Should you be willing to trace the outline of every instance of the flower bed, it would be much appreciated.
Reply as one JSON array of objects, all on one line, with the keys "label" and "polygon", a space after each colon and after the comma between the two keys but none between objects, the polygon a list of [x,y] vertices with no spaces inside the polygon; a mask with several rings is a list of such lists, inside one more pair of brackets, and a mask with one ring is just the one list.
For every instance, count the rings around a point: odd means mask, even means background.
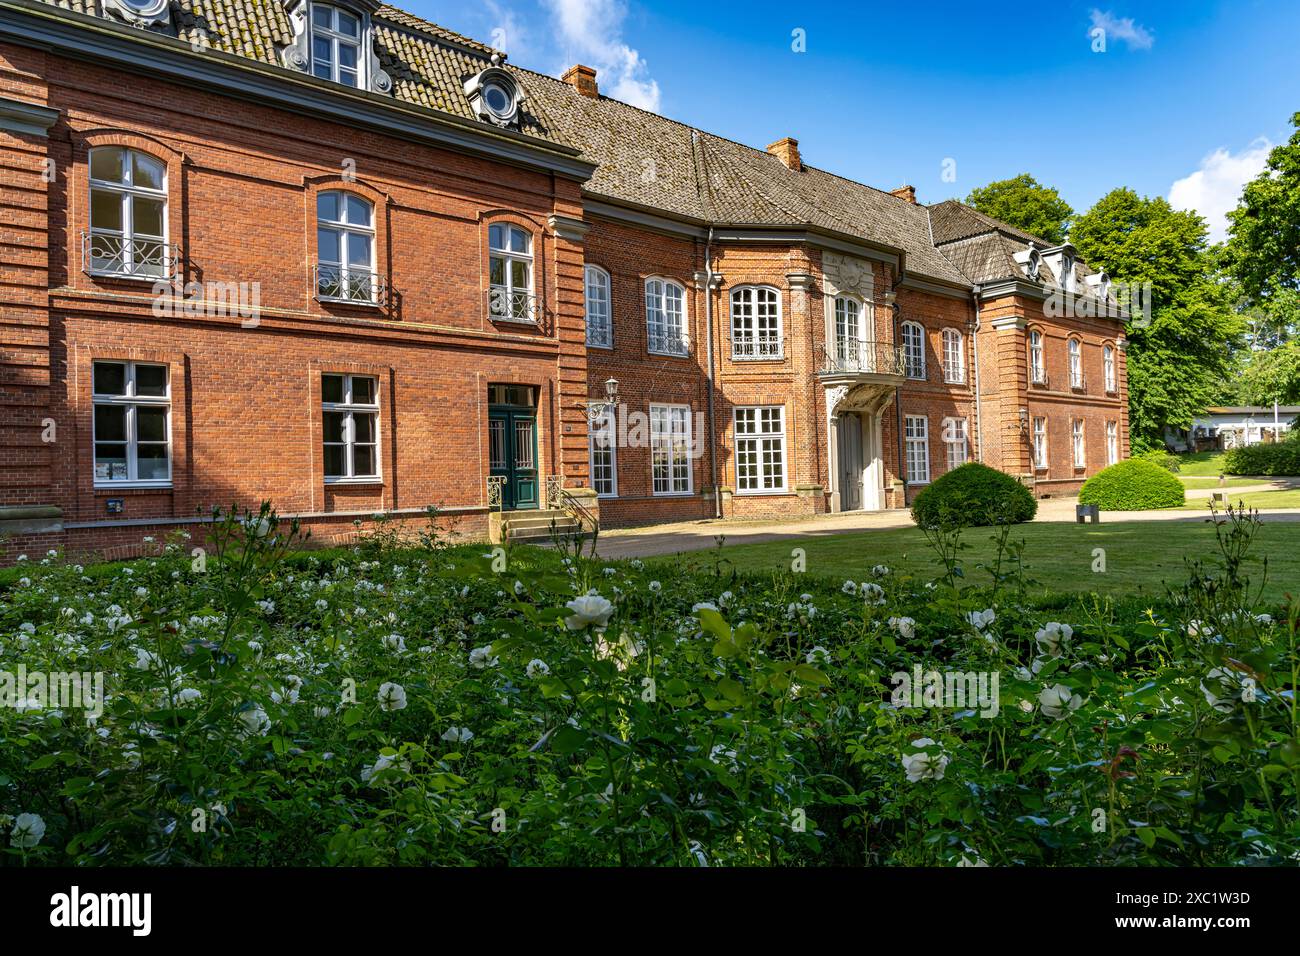
[{"label": "flower bed", "polygon": [[102,673],[106,692],[100,716],[30,698],[0,710],[0,861],[23,864],[940,865],[1226,864],[1294,861],[1300,842],[1297,820],[1296,610],[1255,607],[1246,578],[1253,521],[1235,513],[1221,524],[1222,566],[1192,569],[1188,586],[1155,608],[1066,599],[1049,615],[1027,605],[1019,551],[1002,528],[996,567],[963,569],[957,532],[934,532],[945,573],[925,582],[878,567],[867,581],[731,573],[722,550],[702,567],[646,568],[635,562],[604,565],[569,549],[390,548],[375,540],[343,553],[290,553],[292,529],[263,513],[223,518],[206,553],[175,541],[158,556],[92,575],[56,555],[25,563],[20,581],[0,596],[0,671]]}]

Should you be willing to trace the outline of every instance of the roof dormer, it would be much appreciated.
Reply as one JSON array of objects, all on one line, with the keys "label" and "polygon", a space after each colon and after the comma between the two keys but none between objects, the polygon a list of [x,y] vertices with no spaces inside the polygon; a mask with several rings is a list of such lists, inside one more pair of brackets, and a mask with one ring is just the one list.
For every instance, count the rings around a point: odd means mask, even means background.
[{"label": "roof dormer", "polygon": [[1056,279],[1058,285],[1064,292],[1074,292],[1076,288],[1076,263],[1077,255],[1073,246],[1067,242],[1061,245],[1042,250],[1042,258],[1048,265]]},{"label": "roof dormer", "polygon": [[514,77],[501,66],[504,58],[500,52],[494,52],[491,59],[492,65],[465,80],[464,89],[472,110],[480,119],[502,127],[514,127],[518,125],[523,98],[522,90]]},{"label": "roof dormer", "polygon": [[1040,270],[1042,257],[1035,245],[1031,242],[1028,248],[1014,254],[1013,259],[1024,271],[1025,275],[1032,281],[1038,281],[1040,277]]},{"label": "roof dormer", "polygon": [[[281,60],[286,67],[351,88],[382,93],[392,92],[392,80],[380,67],[376,52],[372,15],[380,6],[378,0],[282,0],[293,34],[293,42],[281,52]],[[113,0],[125,4],[138,0]]]},{"label": "roof dormer", "polygon": [[101,0],[101,6],[104,13],[121,20],[133,26],[144,28],[171,28],[170,0]]}]

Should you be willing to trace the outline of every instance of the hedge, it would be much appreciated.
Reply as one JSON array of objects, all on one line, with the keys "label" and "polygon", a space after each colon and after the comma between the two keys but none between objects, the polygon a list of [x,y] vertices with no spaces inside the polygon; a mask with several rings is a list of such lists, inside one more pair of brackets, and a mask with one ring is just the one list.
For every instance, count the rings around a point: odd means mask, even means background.
[{"label": "hedge", "polygon": [[1276,444],[1261,444],[1230,449],[1224,456],[1224,467],[1225,474],[1270,476],[1289,475],[1300,475],[1300,440],[1290,439]]},{"label": "hedge", "polygon": [[1018,523],[1031,520],[1037,512],[1037,502],[1031,492],[1014,477],[976,462],[970,462],[942,475],[918,494],[912,505],[913,520],[921,527],[932,527],[942,524],[966,526],[986,526],[1005,522]]},{"label": "hedge", "polygon": [[1118,511],[1135,511],[1181,507],[1185,501],[1185,489],[1179,479],[1160,466],[1144,459],[1129,459],[1103,469],[1083,484],[1078,499],[1080,504],[1096,505],[1105,510]]}]

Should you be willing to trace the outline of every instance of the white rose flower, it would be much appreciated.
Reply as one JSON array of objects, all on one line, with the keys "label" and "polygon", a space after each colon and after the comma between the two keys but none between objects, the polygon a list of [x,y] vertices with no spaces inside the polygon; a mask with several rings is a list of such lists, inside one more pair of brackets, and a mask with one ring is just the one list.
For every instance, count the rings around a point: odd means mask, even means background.
[{"label": "white rose flower", "polygon": [[256,706],[249,710],[242,712],[239,716],[243,729],[243,735],[247,737],[255,736],[265,736],[271,728],[271,722],[267,714],[261,706]]},{"label": "white rose flower", "polygon": [[469,664],[476,669],[483,669],[490,666],[496,666],[499,659],[491,654],[491,645],[484,645],[484,646],[473,648],[469,654]]},{"label": "white rose flower", "polygon": [[1084,699],[1073,692],[1066,686],[1058,683],[1042,691],[1039,696],[1039,703],[1044,714],[1054,719],[1061,719],[1080,707],[1084,703]]},{"label": "white rose flower", "polygon": [[399,634],[394,633],[386,636],[382,639],[382,643],[385,648],[391,651],[400,653],[406,651],[406,646],[403,637]]},{"label": "white rose flower", "polygon": [[649,581],[648,588],[652,593],[659,593],[662,589],[662,585],[658,580]]},{"label": "white rose flower", "polygon": [[550,673],[548,665],[540,659],[533,659],[526,665],[526,675],[530,678],[536,678],[548,675]]},{"label": "white rose flower", "polygon": [[1216,667],[1207,672],[1206,680],[1200,683],[1200,688],[1210,706],[1217,712],[1227,714],[1233,711],[1240,697],[1240,688],[1238,680],[1232,671]]},{"label": "white rose flower", "polygon": [[[924,780],[942,780],[951,757],[945,754],[932,754],[919,750],[916,752],[902,755],[901,762],[909,782],[918,782]],[[934,747],[935,743],[931,738],[922,737],[911,742],[914,748]]]},{"label": "white rose flower", "polygon": [[915,620],[909,617],[890,617],[887,623],[891,629],[907,640],[915,637]]},{"label": "white rose flower", "polygon": [[1072,638],[1073,632],[1071,625],[1055,622],[1050,622],[1036,632],[1035,637],[1040,654],[1055,658],[1060,657],[1068,646]]},{"label": "white rose flower", "polygon": [[972,626],[979,630],[983,630],[997,618],[993,608],[988,608],[982,611],[969,612],[967,617]]},{"label": "white rose flower", "polygon": [[581,630],[589,627],[604,628],[615,610],[613,604],[599,595],[586,595],[567,602],[566,607],[574,613],[565,619],[566,626],[571,630]]},{"label": "white rose flower", "polygon": [[850,595],[857,595],[858,585],[853,580],[846,580],[843,584],[841,589],[843,593]]},{"label": "white rose flower", "polygon": [[812,664],[827,665],[832,660],[829,652],[824,646],[816,645],[806,654],[806,663]]},{"label": "white rose flower", "polygon": [[381,709],[385,711],[396,711],[404,709],[407,705],[407,698],[404,688],[399,684],[391,682],[386,682],[380,686],[378,693],[378,699]]},{"label": "white rose flower", "polygon": [[198,689],[186,687],[180,690],[176,695],[177,702],[183,704],[188,704],[201,698],[202,694]]},{"label": "white rose flower", "polygon": [[16,817],[11,834],[11,846],[19,848],[32,848],[37,846],[42,840],[46,830],[46,825],[42,817],[33,813],[21,813]]},{"label": "white rose flower", "polygon": [[446,742],[456,744],[461,744],[468,743],[474,736],[473,732],[465,727],[450,726],[441,736],[441,739]]},{"label": "white rose flower", "polygon": [[885,604],[886,598],[883,588],[876,584],[868,582],[859,584],[859,593],[866,603],[878,606]]}]

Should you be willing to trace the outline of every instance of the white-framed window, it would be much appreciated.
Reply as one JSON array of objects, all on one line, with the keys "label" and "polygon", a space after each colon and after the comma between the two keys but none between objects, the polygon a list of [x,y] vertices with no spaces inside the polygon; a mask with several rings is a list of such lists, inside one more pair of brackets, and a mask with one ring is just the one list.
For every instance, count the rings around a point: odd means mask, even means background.
[{"label": "white-framed window", "polygon": [[1082,363],[1082,349],[1080,339],[1070,338],[1068,342],[1068,355],[1070,387],[1076,389],[1084,388],[1084,377]]},{"label": "white-framed window", "polygon": [[1071,426],[1073,463],[1076,468],[1082,468],[1086,466],[1084,419],[1073,419]]},{"label": "white-framed window", "polygon": [[310,13],[311,72],[314,76],[357,88],[363,86],[364,58],[362,54],[362,42],[364,34],[364,24],[356,14],[329,4],[312,2]]},{"label": "white-framed window", "polygon": [[535,322],[535,297],[533,293],[533,254],[531,234],[522,227],[505,223],[496,223],[489,226],[489,316],[497,320]]},{"label": "white-framed window", "polygon": [[168,368],[164,365],[121,361],[94,361],[93,366],[93,398],[94,485],[102,486],[166,487],[171,481],[170,422],[170,396]]},{"label": "white-framed window", "polygon": [[901,328],[904,359],[904,370],[907,377],[915,379],[926,379],[926,372],[925,353],[924,344],[925,336],[923,327],[917,323],[908,321],[903,323]]},{"label": "white-framed window", "polygon": [[963,417],[950,417],[943,420],[943,439],[946,449],[947,470],[952,470],[966,463],[969,459],[969,439],[967,419]]},{"label": "white-framed window", "polygon": [[330,190],[319,193],[317,199],[318,262],[317,275],[317,295],[321,300],[351,302],[377,302],[379,290],[375,267],[375,234],[373,205],[363,197],[349,192]]},{"label": "white-framed window", "polygon": [[966,380],[966,365],[964,343],[964,337],[960,331],[952,328],[945,328],[942,333],[944,371],[945,383],[964,384]]},{"label": "white-framed window", "polygon": [[657,495],[679,495],[692,493],[692,474],[690,454],[691,440],[691,411],[688,405],[651,404],[649,408],[652,472],[652,494]]},{"label": "white-framed window", "polygon": [[154,279],[171,277],[175,265],[175,257],[167,240],[168,226],[166,167],[162,161],[139,151],[116,146],[92,148],[89,159],[90,227],[83,264],[91,274]]},{"label": "white-framed window", "polygon": [[783,406],[761,406],[757,407],[737,407],[734,412],[736,451],[736,489],[738,494],[770,493],[785,492],[787,485],[785,419]]},{"label": "white-framed window", "polygon": [[380,475],[379,448],[379,400],[377,379],[370,376],[326,373],[322,375],[322,405],[324,473],[326,482],[340,482],[377,479]]},{"label": "white-framed window", "polygon": [[1031,384],[1047,384],[1044,358],[1043,334],[1037,330],[1031,330],[1029,337],[1030,380]]},{"label": "white-framed window", "polygon": [[1046,469],[1048,465],[1048,448],[1047,421],[1045,417],[1034,417],[1032,429],[1034,463],[1035,469]]},{"label": "white-framed window", "polygon": [[1109,420],[1106,424],[1107,464],[1110,465],[1116,464],[1119,460],[1119,443],[1118,422]]},{"label": "white-framed window", "polygon": [[609,274],[599,266],[587,265],[585,271],[586,345],[612,349],[611,281]]},{"label": "white-framed window", "polygon": [[927,484],[930,480],[930,471],[928,433],[928,418],[924,416],[910,416],[905,416],[905,452],[907,471],[907,483],[912,484]]},{"label": "white-framed window", "polygon": [[1103,348],[1104,387],[1107,393],[1117,392],[1117,376],[1116,353],[1115,346],[1106,343]]},{"label": "white-framed window", "polygon": [[600,498],[617,497],[616,427],[614,409],[606,407],[600,416],[593,420],[589,418],[589,445],[592,488]]},{"label": "white-framed window", "polygon": [[688,339],[686,333],[686,297],[684,287],[674,281],[660,278],[651,278],[645,281],[645,296],[648,352],[685,357],[688,351]]},{"label": "white-framed window", "polygon": [[781,358],[783,353],[781,304],[779,291],[771,287],[757,286],[742,286],[731,291],[732,347],[732,359],[740,360]]}]

